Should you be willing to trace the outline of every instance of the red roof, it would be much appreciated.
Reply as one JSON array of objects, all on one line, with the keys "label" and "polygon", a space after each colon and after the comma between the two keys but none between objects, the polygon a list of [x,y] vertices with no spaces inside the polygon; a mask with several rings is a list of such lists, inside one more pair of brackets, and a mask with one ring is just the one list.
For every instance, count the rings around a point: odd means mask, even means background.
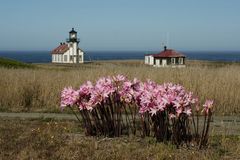
[{"label": "red roof", "polygon": [[69,48],[67,44],[61,44],[50,53],[55,54],[64,54],[68,49],[69,51]]},{"label": "red roof", "polygon": [[171,49],[167,49],[163,51],[157,54],[155,54],[151,55],[155,58],[160,58],[175,57],[187,57],[181,53]]}]

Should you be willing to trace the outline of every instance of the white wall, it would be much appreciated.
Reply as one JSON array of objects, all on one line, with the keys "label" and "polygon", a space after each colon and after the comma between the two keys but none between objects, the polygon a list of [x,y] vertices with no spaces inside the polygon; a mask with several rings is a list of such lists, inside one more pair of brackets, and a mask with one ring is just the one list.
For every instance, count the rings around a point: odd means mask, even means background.
[{"label": "white wall", "polygon": [[159,66],[160,66],[160,59],[156,59],[156,64],[154,65]]},{"label": "white wall", "polygon": [[149,56],[145,56],[145,64],[148,64],[148,60]]},{"label": "white wall", "polygon": [[79,55],[81,58],[79,58],[79,63],[84,63],[84,52],[82,50],[78,49]]},{"label": "white wall", "polygon": [[[81,56],[81,60],[79,57],[79,63],[84,63],[84,52],[79,49],[77,43],[75,43],[69,42],[68,44],[69,50],[67,51],[63,54],[52,54],[52,62],[55,63],[78,63],[76,62],[77,58],[77,55]],[[71,60],[70,61],[70,56],[73,56],[73,59]],[[65,56],[67,56],[67,61],[65,61]]]},{"label": "white wall", "polygon": [[154,57],[152,55],[148,55],[146,56],[145,57],[145,64],[152,65],[154,65]]},{"label": "white wall", "polygon": [[149,56],[150,58],[150,63],[148,64],[153,65],[154,65],[154,57],[153,56]]}]

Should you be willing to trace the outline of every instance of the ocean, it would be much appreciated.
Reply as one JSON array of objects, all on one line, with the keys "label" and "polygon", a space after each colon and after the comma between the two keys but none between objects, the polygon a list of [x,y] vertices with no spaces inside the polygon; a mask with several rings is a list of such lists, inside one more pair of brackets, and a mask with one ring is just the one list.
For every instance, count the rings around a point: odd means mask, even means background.
[{"label": "ocean", "polygon": [[[85,54],[85,60],[89,61],[102,60],[127,60],[134,59],[143,60],[145,54],[154,53],[159,53],[157,52],[135,51],[86,51]],[[187,56],[187,59],[194,60],[203,60],[213,61],[234,62],[240,62],[240,51],[180,51],[183,53]],[[24,62],[29,63],[47,63],[51,62],[51,56],[50,51],[0,51],[0,57],[3,57],[13,59]]]}]

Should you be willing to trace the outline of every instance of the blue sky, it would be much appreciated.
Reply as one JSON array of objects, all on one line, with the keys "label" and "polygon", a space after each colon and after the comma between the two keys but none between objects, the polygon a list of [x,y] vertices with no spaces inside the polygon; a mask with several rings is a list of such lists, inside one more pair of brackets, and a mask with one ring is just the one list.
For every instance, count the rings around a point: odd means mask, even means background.
[{"label": "blue sky", "polygon": [[140,0],[73,0],[69,1],[65,0],[0,0],[0,50],[51,50],[68,37],[68,33],[72,27],[76,28],[81,39],[80,46],[83,50],[141,50],[146,51],[162,49],[161,43],[167,43],[168,38],[168,47],[180,50],[240,50],[240,0]]}]

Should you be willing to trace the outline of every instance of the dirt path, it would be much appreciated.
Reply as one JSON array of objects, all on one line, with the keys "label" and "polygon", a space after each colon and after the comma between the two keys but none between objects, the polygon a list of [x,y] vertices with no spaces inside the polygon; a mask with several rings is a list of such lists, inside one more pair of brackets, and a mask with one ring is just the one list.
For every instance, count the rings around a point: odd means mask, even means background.
[{"label": "dirt path", "polygon": [[40,118],[45,119],[52,118],[50,119],[66,120],[76,120],[76,118],[73,114],[57,113],[22,113],[24,112],[20,113],[12,113],[4,112],[0,112],[0,118],[8,118],[6,119],[12,118],[29,119],[40,119]]},{"label": "dirt path", "polygon": [[[218,134],[235,135],[240,135],[240,116],[214,116],[212,122],[212,128],[211,132],[214,134]],[[76,118],[73,114],[57,113],[14,113],[0,112],[0,118],[3,119],[12,119],[16,118],[25,119],[47,119],[66,120],[77,120]]]}]

